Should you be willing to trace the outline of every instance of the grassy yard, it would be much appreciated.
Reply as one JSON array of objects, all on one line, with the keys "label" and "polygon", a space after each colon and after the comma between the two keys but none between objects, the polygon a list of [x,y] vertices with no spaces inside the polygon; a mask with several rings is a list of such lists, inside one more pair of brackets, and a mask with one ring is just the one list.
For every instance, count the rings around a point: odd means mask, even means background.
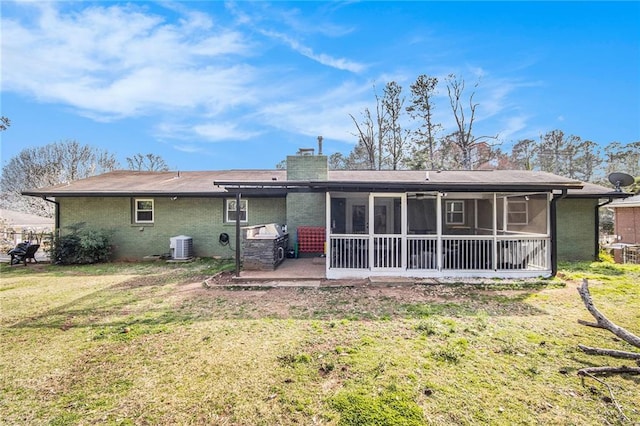
[{"label": "grassy yard", "polygon": [[[600,263],[563,265],[558,278],[517,284],[494,281],[476,284],[310,289],[278,288],[273,289],[205,288],[201,283],[225,265],[205,260],[183,265],[111,264],[82,267],[37,266],[0,268],[0,424],[88,424],[335,425],[413,425],[544,424],[583,425],[624,424],[606,387],[588,378],[583,383],[575,372],[584,366],[625,365],[624,361],[585,355],[576,348],[580,344],[626,350],[634,349],[606,331],[576,324],[578,319],[592,320],[575,289],[586,276],[596,305],[608,318],[637,335],[640,331],[640,267]],[[604,378],[631,424],[640,424],[640,376],[613,376]]]}]

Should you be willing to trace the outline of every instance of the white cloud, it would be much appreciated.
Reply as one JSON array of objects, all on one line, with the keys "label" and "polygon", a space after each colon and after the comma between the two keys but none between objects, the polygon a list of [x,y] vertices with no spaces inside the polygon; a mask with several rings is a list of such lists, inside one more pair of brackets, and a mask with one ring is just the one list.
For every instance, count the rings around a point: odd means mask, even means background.
[{"label": "white cloud", "polygon": [[187,13],[175,22],[169,22],[164,18],[132,5],[93,6],[67,13],[55,10],[56,3],[38,3],[25,5],[38,17],[29,23],[3,17],[3,89],[25,94],[49,102],[60,102],[71,106],[94,118],[109,119],[186,108],[200,108],[212,113],[252,100],[250,91],[246,86],[254,81],[256,70],[240,61],[228,61],[229,57],[237,58],[249,53],[250,47],[239,33],[224,28],[214,27],[210,19],[200,13]]},{"label": "white cloud", "polygon": [[321,53],[316,53],[309,47],[302,44],[298,41],[284,34],[273,31],[266,31],[260,31],[264,35],[278,40],[286,44],[293,50],[300,54],[321,64],[334,68],[355,73],[360,73],[366,69],[366,65],[343,58],[335,58],[327,54]]},{"label": "white cloud", "polygon": [[[278,131],[351,143],[356,141],[351,113],[357,118],[366,107],[375,110],[374,81],[379,95],[387,81],[395,80],[402,84],[404,95],[410,96],[409,86],[418,75],[408,57],[391,60],[388,66],[351,59],[331,52],[339,49],[339,43],[324,43],[349,33],[352,29],[333,24],[322,15],[334,6],[328,4],[314,8],[310,16],[292,10],[282,10],[267,3],[246,5],[225,4],[235,20],[214,15],[192,10],[188,2],[152,3],[79,3],[35,2],[20,5],[25,13],[2,17],[3,89],[40,100],[72,107],[80,114],[101,121],[144,116],[152,117],[149,133],[183,151],[195,152],[207,143],[225,141],[245,141]],[[518,90],[526,86],[521,81],[499,80],[481,67],[469,67],[467,79],[467,95],[471,92],[478,76],[482,76],[476,99],[480,104],[477,117],[479,132],[483,121],[492,126],[505,122],[505,129],[491,128],[488,133],[514,134],[523,123],[514,103]],[[435,118],[445,126],[444,135],[455,127],[443,78],[453,71],[452,67],[430,65],[428,69],[441,80]],[[312,61],[323,65],[320,72],[309,72],[300,62],[308,64]],[[301,55],[311,60],[299,61]]]},{"label": "white cloud", "polygon": [[259,132],[253,132],[239,129],[237,123],[224,122],[226,123],[203,124],[197,125],[193,127],[193,132],[197,135],[207,140],[214,141],[243,140],[248,140],[259,135]]}]

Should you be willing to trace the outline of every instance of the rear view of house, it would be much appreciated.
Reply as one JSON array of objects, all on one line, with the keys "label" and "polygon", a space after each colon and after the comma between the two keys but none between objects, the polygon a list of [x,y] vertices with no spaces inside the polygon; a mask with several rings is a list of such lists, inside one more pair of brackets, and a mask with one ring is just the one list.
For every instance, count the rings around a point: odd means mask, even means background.
[{"label": "rear view of house", "polygon": [[176,236],[190,236],[194,256],[242,257],[248,231],[259,225],[277,224],[279,230],[287,229],[286,247],[274,248],[276,261],[281,261],[282,252],[294,251],[299,256],[325,256],[327,279],[376,276],[432,277],[478,276],[493,277],[551,276],[559,259],[594,259],[598,251],[597,212],[600,201],[627,196],[609,189],[537,171],[402,171],[328,170],[326,157],[307,149],[288,157],[286,170],[235,170],[188,172],[112,172],[63,185],[26,191],[25,195],[42,197],[56,204],[60,229],[81,222],[91,226],[114,230],[115,258],[134,260],[168,251],[170,239]]}]

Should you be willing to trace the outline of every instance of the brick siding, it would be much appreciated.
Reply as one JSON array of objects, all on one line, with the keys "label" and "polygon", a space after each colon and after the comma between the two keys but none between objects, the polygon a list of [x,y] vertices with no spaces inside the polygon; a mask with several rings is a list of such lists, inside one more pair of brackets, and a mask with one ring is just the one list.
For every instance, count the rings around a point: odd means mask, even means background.
[{"label": "brick siding", "polygon": [[[174,200],[168,197],[140,197],[154,199],[154,224],[137,224],[133,222],[132,199],[128,197],[90,198],[59,198],[61,227],[63,233],[69,233],[68,227],[80,223],[88,223],[91,227],[113,230],[114,260],[139,260],[148,255],[161,255],[169,252],[169,238],[175,236],[184,234],[193,238],[194,256],[234,258],[235,254],[235,222],[224,223],[224,198],[178,198]],[[286,223],[286,200],[282,198],[248,198],[248,223],[242,223],[241,226],[269,223]],[[220,233],[228,233],[230,244],[224,245],[219,242]]]},{"label": "brick siding", "polygon": [[640,244],[640,207],[619,207],[615,209],[615,235],[616,235],[622,238],[616,242],[634,244]]},{"label": "brick siding", "polygon": [[596,247],[595,246],[595,211],[598,201],[597,199],[563,199],[558,202],[557,211],[557,234],[558,260],[565,261],[585,261],[594,260]]}]

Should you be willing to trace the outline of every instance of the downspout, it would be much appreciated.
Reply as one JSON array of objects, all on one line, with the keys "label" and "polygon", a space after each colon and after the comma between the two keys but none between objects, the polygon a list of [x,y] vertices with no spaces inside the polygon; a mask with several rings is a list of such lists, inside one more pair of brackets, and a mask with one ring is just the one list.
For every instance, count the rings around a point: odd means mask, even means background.
[{"label": "downspout", "polygon": [[600,223],[599,218],[599,209],[613,202],[613,198],[610,197],[606,202],[600,204],[595,207],[595,235],[594,256],[594,260],[598,261],[599,257],[599,246],[600,242],[599,237],[599,231],[600,233],[599,227]]},{"label": "downspout", "polygon": [[562,193],[558,196],[554,196],[551,201],[551,218],[550,216],[551,224],[551,257],[552,277],[555,277],[557,273],[557,207],[557,202],[567,197],[567,189],[562,189]]},{"label": "downspout", "polygon": [[55,206],[55,230],[57,233],[60,227],[60,214],[59,216],[60,205],[57,201],[50,199],[45,196],[42,197],[43,200],[54,204]]},{"label": "downspout", "polygon": [[238,191],[236,194],[236,218],[235,229],[236,239],[235,237],[236,243],[236,251],[235,256],[236,260],[235,265],[235,273],[236,277],[240,277],[240,231],[241,233],[240,226],[240,214],[241,210],[240,206],[241,198],[241,193]]}]

